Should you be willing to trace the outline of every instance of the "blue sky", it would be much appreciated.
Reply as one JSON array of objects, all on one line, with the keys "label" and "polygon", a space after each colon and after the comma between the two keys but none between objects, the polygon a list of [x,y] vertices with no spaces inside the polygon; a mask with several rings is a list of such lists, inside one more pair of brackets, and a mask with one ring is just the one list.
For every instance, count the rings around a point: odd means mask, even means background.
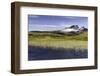
[{"label": "blue sky", "polygon": [[81,27],[83,26],[87,28],[88,26],[88,17],[81,17],[77,16],[79,17],[75,16],[54,16],[40,15],[28,15],[28,29],[29,27],[28,31],[47,31],[58,30],[65,29],[63,28],[68,27],[72,25],[79,25],[77,26]]}]

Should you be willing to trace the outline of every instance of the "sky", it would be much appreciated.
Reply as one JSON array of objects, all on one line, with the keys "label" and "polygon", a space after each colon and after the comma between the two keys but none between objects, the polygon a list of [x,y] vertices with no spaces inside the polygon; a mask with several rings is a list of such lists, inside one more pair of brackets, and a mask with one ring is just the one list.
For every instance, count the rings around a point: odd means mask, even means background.
[{"label": "sky", "polygon": [[28,15],[28,31],[51,31],[65,29],[63,28],[68,27],[72,25],[78,25],[79,27],[83,27],[83,26],[87,28],[88,26],[88,17],[84,17],[74,16],[57,16],[43,15]]}]

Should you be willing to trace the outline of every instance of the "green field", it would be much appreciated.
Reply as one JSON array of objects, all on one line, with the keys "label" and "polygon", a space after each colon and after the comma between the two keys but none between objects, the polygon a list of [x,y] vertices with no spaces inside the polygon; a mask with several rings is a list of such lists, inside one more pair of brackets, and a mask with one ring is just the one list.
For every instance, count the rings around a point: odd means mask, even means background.
[{"label": "green field", "polygon": [[87,32],[84,32],[78,35],[70,36],[69,36],[65,34],[60,34],[54,33],[50,32],[52,33],[48,32],[41,32],[43,33],[37,32],[29,32],[28,35],[28,39],[29,45],[34,46],[46,47],[59,48],[69,48],[78,49],[87,48],[87,42],[88,40],[87,35],[88,37]]}]

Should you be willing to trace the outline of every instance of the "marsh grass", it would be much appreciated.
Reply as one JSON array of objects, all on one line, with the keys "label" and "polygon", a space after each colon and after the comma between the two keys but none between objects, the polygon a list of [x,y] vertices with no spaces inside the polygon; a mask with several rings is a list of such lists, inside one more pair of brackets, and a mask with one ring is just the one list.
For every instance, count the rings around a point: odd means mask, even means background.
[{"label": "marsh grass", "polygon": [[71,40],[73,41],[69,40],[71,41],[53,41],[39,40],[34,40],[36,41],[32,41],[30,42],[29,40],[29,45],[39,46],[46,47],[60,48],[86,48],[87,46],[87,42],[85,41],[76,41],[78,42]]},{"label": "marsh grass", "polygon": [[47,32],[43,33],[45,32],[41,33],[33,32],[29,32],[28,37],[28,39],[29,45],[34,46],[42,47],[46,48],[50,47],[51,48],[60,48],[69,49],[67,48],[76,49],[82,49],[87,48],[87,40],[88,40],[87,36],[87,32],[85,32],[81,34],[73,36],[69,36],[64,34],[50,33],[45,33]]}]

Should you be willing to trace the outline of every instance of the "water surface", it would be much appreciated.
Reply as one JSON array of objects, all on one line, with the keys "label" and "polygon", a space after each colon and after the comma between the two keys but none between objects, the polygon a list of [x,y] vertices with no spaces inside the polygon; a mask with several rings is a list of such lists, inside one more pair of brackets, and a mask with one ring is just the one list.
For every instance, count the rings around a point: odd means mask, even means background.
[{"label": "water surface", "polygon": [[47,48],[32,46],[28,46],[28,59],[29,61],[34,60],[49,60],[62,59],[71,59],[84,58],[88,58],[88,54],[87,49],[67,49],[61,48],[57,49],[51,48]]}]

